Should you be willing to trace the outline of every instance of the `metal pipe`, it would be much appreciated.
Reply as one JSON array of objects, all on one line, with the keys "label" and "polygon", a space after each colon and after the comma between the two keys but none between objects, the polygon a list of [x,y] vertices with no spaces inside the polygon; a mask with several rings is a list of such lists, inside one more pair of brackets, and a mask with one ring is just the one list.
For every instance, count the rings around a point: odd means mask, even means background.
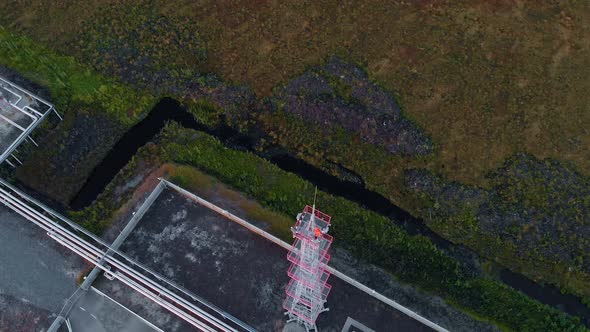
[{"label": "metal pipe", "polygon": [[11,87],[15,88],[29,95],[34,97],[37,100],[44,104],[50,108],[54,106],[53,105],[47,101],[33,93],[19,86],[0,77],[0,80]]},{"label": "metal pipe", "polygon": [[[149,279],[144,279],[148,287],[158,291],[185,309],[207,321],[207,322],[224,331],[233,332],[237,332],[239,331],[233,328],[216,318],[182,298],[175,294],[164,288],[159,289],[157,283]],[[136,280],[141,281],[141,275],[109,256],[106,256],[105,259],[108,263],[129,274]]]},{"label": "metal pipe", "polygon": [[[23,106],[25,107],[21,108],[15,104],[13,105],[11,104],[14,108],[15,109],[29,117],[34,121],[37,121],[43,114],[35,110],[28,106]],[[30,110],[34,113],[36,113],[39,115],[38,117],[26,111],[25,109],[29,109]]]},{"label": "metal pipe", "polygon": [[202,324],[201,322],[195,321],[189,316],[164,300],[159,297],[154,295],[148,291],[125,276],[121,276],[119,272],[116,272],[115,275],[119,280],[148,298],[166,308],[170,311],[176,314],[180,317],[186,320],[194,326],[199,328],[203,331],[211,332],[215,332],[215,330],[208,326]]},{"label": "metal pipe", "polygon": [[[448,332],[448,330],[429,320],[417,313],[404,306],[357,281],[330,266],[326,266],[326,270],[335,276],[377,299],[431,328],[437,331],[444,332]],[[194,194],[164,179],[160,179],[166,182],[167,185],[188,197],[198,203],[247,228],[256,234],[260,235],[287,250],[293,250],[292,246],[269,233],[232,214],[227,211],[222,209]]]},{"label": "metal pipe", "polygon": [[133,315],[151,328],[155,331],[158,332],[166,332],[156,326],[152,323],[139,315],[133,311],[123,305],[114,299],[110,297],[106,294],[94,287],[91,287],[90,290],[95,293],[117,305],[126,311]]},{"label": "metal pipe", "polygon": [[[6,117],[0,113],[0,118],[1,118],[13,126],[17,128],[23,132],[26,130],[26,129],[10,119]],[[31,124],[32,126],[32,123]]]},{"label": "metal pipe", "polygon": [[69,320],[70,319],[66,319],[65,321],[66,323],[67,329],[68,327],[68,332],[73,332],[71,324]]},{"label": "metal pipe", "polygon": [[16,166],[9,161],[11,160],[6,159],[6,161],[11,167],[16,168]]},{"label": "metal pipe", "polygon": [[[18,189],[13,186],[2,179],[0,179],[0,183],[11,190],[17,193],[27,201],[32,203],[40,207],[46,212],[64,222],[71,227],[91,238],[95,241],[104,246],[114,253],[124,258],[128,262],[138,267],[149,274],[160,280],[194,300],[197,301],[225,318],[230,320],[245,330],[253,332],[257,331],[233,316],[229,314],[202,298],[177,285],[170,280],[140,263],[135,261],[123,253],[113,248],[103,240],[79,225],[64,217],[35,199],[23,193],[20,193]],[[158,185],[163,187],[167,184],[162,181]]]},{"label": "metal pipe", "polygon": [[[48,231],[48,234],[55,240],[64,245],[64,240],[82,247],[87,252],[84,256],[80,250],[75,250],[75,252],[97,266],[101,266],[98,262],[103,259],[114,266],[128,274],[132,275],[135,279],[145,284],[154,290],[166,296],[187,310],[223,331],[237,331],[201,309],[195,306],[189,302],[159,285],[153,281],[138,273],[131,268],[116,259],[105,254],[105,252],[92,245],[87,243],[59,225],[55,224],[37,211],[24,204],[2,189],[0,189],[0,193],[4,194],[4,199],[12,203],[13,209],[27,219],[30,220],[42,228]],[[40,218],[36,220],[31,220],[31,218],[36,219],[35,217]],[[69,249],[74,250],[72,247],[68,246]],[[67,237],[67,240],[62,237],[63,236]],[[91,254],[97,257],[90,256]],[[57,233],[60,233],[58,237]]]},{"label": "metal pipe", "polygon": [[10,155],[21,165],[23,165],[23,164],[14,154],[14,153]]},{"label": "metal pipe", "polygon": [[[3,89],[7,91],[17,97],[19,99],[14,104],[11,102],[7,100],[9,103],[11,105],[17,107],[14,105],[21,101],[23,97],[10,89],[7,87],[3,87]],[[12,88],[12,85],[11,86]]]},{"label": "metal pipe", "polygon": [[4,161],[12,152],[36,127],[40,124],[49,113],[45,113],[40,119],[29,126],[25,132],[16,140],[5,150],[5,152],[0,155],[0,162]]},{"label": "metal pipe", "polygon": [[61,121],[63,121],[63,118],[62,117],[56,109],[52,106],[51,106],[49,111],[47,112],[53,111],[60,120]]},{"label": "metal pipe", "polygon": [[[34,119],[36,120],[42,116],[44,114],[34,109],[27,105],[28,106],[25,106],[21,109],[18,110],[20,110],[25,113],[36,118]],[[26,111],[26,110],[30,110],[33,113],[37,115],[38,116],[33,116],[33,115],[27,112]],[[48,112],[49,110],[45,111]],[[18,109],[18,107],[16,108]]]}]

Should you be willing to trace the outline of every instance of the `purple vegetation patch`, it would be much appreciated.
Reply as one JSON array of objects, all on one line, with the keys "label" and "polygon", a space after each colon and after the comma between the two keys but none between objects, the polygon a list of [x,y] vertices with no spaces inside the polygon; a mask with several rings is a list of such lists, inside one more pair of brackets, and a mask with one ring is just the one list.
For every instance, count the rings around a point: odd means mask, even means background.
[{"label": "purple vegetation patch", "polygon": [[410,155],[424,155],[433,151],[433,145],[429,138],[414,124],[403,117],[393,95],[370,81],[368,75],[360,68],[354,65],[343,61],[337,57],[332,57],[325,66],[313,69],[292,80],[283,88],[278,90],[272,98],[270,103],[275,111],[284,111],[324,128],[343,128],[360,136],[364,142],[381,146],[387,149],[391,154]]}]

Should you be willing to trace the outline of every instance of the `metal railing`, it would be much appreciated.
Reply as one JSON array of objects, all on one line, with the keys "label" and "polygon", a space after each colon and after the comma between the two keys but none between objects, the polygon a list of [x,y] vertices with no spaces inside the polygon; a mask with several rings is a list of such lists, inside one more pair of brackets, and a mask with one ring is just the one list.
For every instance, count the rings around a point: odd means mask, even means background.
[{"label": "metal railing", "polygon": [[[29,137],[32,132],[51,112],[55,113],[60,120],[64,120],[52,104],[41,98],[29,91],[1,77],[0,78],[0,84],[10,87],[4,87],[5,90],[17,97],[17,101],[15,103],[8,101],[9,105],[18,111],[24,114],[32,119],[32,121],[26,128],[19,125],[4,116],[0,115],[1,118],[22,132],[17,139],[10,144],[7,149],[0,154],[0,164],[7,159],[24,140],[28,138],[36,145],[36,143]],[[25,94],[35,100],[39,104],[44,105],[47,109],[40,111],[27,106],[22,107],[17,104],[22,100]],[[16,93],[13,89],[18,91]]]}]

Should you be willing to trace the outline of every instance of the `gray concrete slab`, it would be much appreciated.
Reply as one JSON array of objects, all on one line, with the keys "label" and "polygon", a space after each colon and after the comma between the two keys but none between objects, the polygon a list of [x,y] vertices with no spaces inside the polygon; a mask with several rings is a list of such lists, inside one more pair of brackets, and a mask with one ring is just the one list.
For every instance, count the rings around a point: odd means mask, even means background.
[{"label": "gray concrete slab", "polygon": [[[2,152],[8,148],[23,132],[15,126],[19,126],[26,129],[36,121],[35,120],[13,107],[9,102],[15,102],[19,99],[7,90],[4,84],[0,80],[0,152]],[[28,106],[31,102],[29,97],[21,99],[18,106]]]},{"label": "gray concrete slab", "polygon": [[22,132],[7,121],[1,118],[0,119],[0,153],[1,153],[10,147],[11,144],[18,139]]},{"label": "gray concrete slab", "polygon": [[100,275],[93,285],[99,290],[155,325],[162,330],[169,332],[191,332],[196,329],[181,319],[139,293],[121,282],[117,280],[109,280],[102,275]]},{"label": "gray concrete slab", "polygon": [[109,297],[91,288],[76,304],[68,317],[73,331],[78,332],[160,332],[162,331],[131,311]]},{"label": "gray concrete slab", "polygon": [[[76,279],[85,267],[84,262],[77,256],[68,252],[52,240],[38,227],[0,204],[0,313],[4,314],[4,320],[0,319],[0,331],[41,331],[49,326],[44,323],[52,321],[52,317],[60,311],[65,301],[77,288]],[[22,326],[22,317],[35,317],[36,320],[45,322],[26,327]],[[14,312],[8,316],[7,312]]]}]

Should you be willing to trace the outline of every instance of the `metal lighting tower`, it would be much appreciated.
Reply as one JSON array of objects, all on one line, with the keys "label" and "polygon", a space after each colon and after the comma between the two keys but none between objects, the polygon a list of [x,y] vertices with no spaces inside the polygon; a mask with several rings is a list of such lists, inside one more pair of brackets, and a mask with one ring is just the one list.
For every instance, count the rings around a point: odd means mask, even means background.
[{"label": "metal lighting tower", "polygon": [[292,263],[288,271],[288,275],[291,279],[286,289],[287,297],[283,304],[283,308],[288,311],[284,314],[289,316],[288,322],[296,322],[302,325],[308,331],[317,329],[315,322],[320,313],[329,310],[324,305],[330,291],[331,287],[327,282],[330,274],[326,269],[330,256],[328,252],[334,237],[327,234],[330,224],[331,217],[315,209],[315,203],[313,207],[305,206],[303,212],[298,214],[296,223],[291,229],[295,240],[292,248],[289,252],[287,258]]}]

